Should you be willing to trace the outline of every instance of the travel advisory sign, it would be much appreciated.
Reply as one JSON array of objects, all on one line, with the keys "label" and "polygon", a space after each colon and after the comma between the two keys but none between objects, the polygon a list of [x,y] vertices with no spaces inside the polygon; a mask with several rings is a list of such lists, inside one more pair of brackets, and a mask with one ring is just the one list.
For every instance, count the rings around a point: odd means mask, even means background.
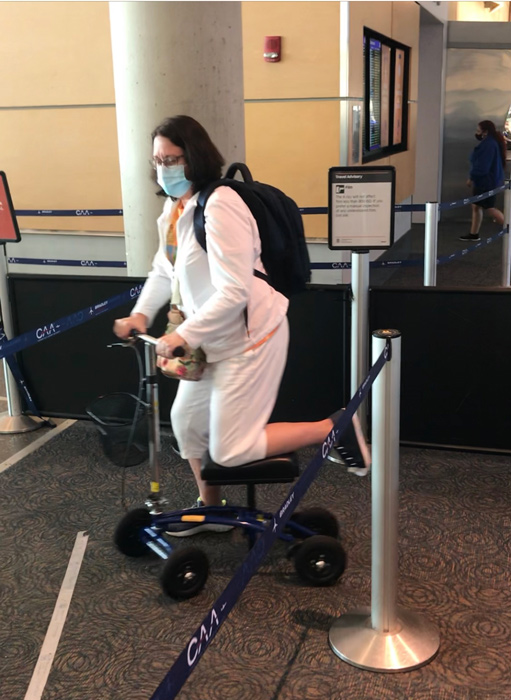
[{"label": "travel advisory sign", "polygon": [[334,167],[329,169],[329,248],[333,250],[343,250],[364,251],[374,249],[387,249],[393,244],[394,234],[395,169],[389,166],[365,167]]},{"label": "travel advisory sign", "polygon": [[20,234],[8,187],[6,176],[4,172],[0,171],[0,243],[13,242],[18,242],[20,239]]}]

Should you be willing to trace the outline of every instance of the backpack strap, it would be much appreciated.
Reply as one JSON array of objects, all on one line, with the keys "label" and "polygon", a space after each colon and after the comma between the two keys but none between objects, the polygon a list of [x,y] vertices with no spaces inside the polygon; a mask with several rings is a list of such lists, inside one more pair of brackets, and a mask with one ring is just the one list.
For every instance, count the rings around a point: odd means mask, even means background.
[{"label": "backpack strap", "polygon": [[244,182],[253,183],[253,178],[251,172],[246,164],[242,163],[235,162],[230,165],[225,175],[224,179],[234,179],[237,172],[239,172]]},{"label": "backpack strap", "polygon": [[[216,181],[210,184],[199,192],[197,203],[194,213],[194,229],[197,242],[207,254],[207,246],[205,224],[205,207],[209,197],[218,186],[226,186],[234,189],[250,210],[256,221],[259,231],[264,224],[264,219],[265,215],[264,208],[255,195],[250,192],[244,187],[244,183],[229,176],[230,174],[234,175],[238,170],[242,175],[246,182],[253,182],[253,178],[247,166],[242,163],[233,163],[228,169],[226,177]],[[268,275],[264,273],[254,269],[254,275],[270,284]]]}]

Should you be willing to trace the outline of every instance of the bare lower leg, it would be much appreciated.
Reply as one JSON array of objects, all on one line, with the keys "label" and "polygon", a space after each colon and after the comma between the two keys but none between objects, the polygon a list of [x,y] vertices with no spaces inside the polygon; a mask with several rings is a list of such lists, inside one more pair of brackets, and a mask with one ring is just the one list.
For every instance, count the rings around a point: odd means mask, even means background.
[{"label": "bare lower leg", "polygon": [[329,419],[315,422],[289,423],[274,423],[266,425],[267,451],[266,456],[272,456],[289,452],[308,446],[321,443],[326,437],[333,427],[333,422]]},{"label": "bare lower leg", "polygon": [[483,213],[482,208],[472,204],[472,218],[470,234],[478,234],[479,232],[483,217]]},{"label": "bare lower leg", "polygon": [[489,215],[494,219],[494,221],[500,225],[504,225],[504,217],[503,213],[499,210],[495,208],[490,208],[487,210]]},{"label": "bare lower leg", "polygon": [[189,462],[197,484],[201,501],[206,505],[221,505],[221,487],[208,485],[201,477],[201,459],[191,458]]}]

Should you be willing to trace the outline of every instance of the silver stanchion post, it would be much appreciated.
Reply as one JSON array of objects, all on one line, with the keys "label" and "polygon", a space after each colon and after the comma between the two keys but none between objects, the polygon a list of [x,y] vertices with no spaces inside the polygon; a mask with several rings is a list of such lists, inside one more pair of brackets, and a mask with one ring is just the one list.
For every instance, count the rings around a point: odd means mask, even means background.
[{"label": "silver stanchion post", "polygon": [[373,333],[373,362],[380,356],[389,338],[391,342],[391,359],[385,365],[373,385],[372,438],[372,572],[371,607],[358,609],[341,616],[330,629],[329,640],[333,652],[346,662],[364,669],[386,672],[410,670],[424,665],[433,658],[439,647],[439,633],[435,626],[419,615],[397,606],[397,581],[398,559],[397,542],[398,522],[399,448],[399,415],[401,340],[399,330],[381,330]]},{"label": "silver stanchion post", "polygon": [[[353,297],[351,307],[351,396],[355,393],[367,374],[369,366],[369,327],[368,323],[369,311],[369,282],[370,272],[369,251],[353,251],[351,257],[352,272],[351,283]],[[367,435],[367,423],[366,414],[363,403],[359,410],[359,416],[362,429]]]},{"label": "silver stanchion post", "polygon": [[[11,434],[28,432],[39,428],[44,424],[41,422],[37,422],[28,416],[22,416],[20,396],[14,379],[5,358],[3,360],[6,393],[8,408],[8,412],[0,415],[0,434]],[[13,334],[12,319],[10,309],[7,281],[7,266],[5,245],[3,245],[0,254],[0,305],[4,330],[8,338],[12,340]]]},{"label": "silver stanchion post", "polygon": [[504,229],[502,255],[502,286],[507,287],[511,286],[511,247],[510,243],[511,213],[511,181],[507,179],[506,183],[507,187],[504,191]]},{"label": "silver stanchion post", "polygon": [[438,224],[439,210],[439,206],[438,202],[427,202],[425,205],[425,231],[424,254],[424,286],[436,286],[437,256]]},{"label": "silver stanchion post", "polygon": [[[368,317],[369,311],[369,287],[370,265],[368,251],[353,251],[351,257],[351,286],[352,292],[351,315],[351,395],[353,395],[360,385],[367,374],[369,361],[368,339],[369,333]],[[365,406],[365,401],[359,409],[358,415],[363,432],[367,436],[367,422]],[[329,460],[336,463],[345,464],[334,447],[328,456]],[[361,476],[366,471],[358,472]]]}]

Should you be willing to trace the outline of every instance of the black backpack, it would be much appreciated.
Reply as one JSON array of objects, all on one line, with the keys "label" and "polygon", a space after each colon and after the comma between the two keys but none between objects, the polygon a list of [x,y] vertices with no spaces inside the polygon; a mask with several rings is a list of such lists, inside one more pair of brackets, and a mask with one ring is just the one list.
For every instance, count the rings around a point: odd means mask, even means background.
[{"label": "black backpack", "polygon": [[[200,191],[194,217],[195,236],[202,248],[207,251],[204,210],[208,198],[218,186],[227,186],[235,190],[249,208],[256,221],[261,241],[261,259],[267,274],[254,270],[256,276],[265,280],[278,291],[287,296],[304,290],[310,279],[310,263],[301,215],[295,202],[278,189],[269,185],[254,181],[248,167],[242,163],[233,163],[227,170],[225,177],[212,183]],[[233,179],[239,170],[243,181]]]}]

